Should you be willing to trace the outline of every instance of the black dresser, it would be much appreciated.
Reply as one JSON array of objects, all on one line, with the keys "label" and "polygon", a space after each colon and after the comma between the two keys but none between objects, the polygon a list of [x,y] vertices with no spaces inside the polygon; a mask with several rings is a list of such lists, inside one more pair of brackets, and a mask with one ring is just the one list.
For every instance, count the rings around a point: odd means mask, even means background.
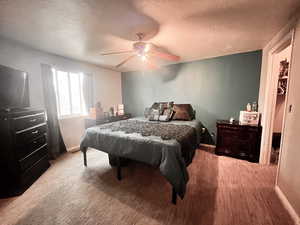
[{"label": "black dresser", "polygon": [[0,180],[1,178],[0,196],[5,197],[17,195],[22,193],[47,169],[50,165],[48,161],[47,136],[47,129],[45,112],[42,110],[27,109],[29,110],[22,110],[11,112],[0,112],[0,142],[1,146],[0,153]]},{"label": "black dresser", "polygon": [[258,162],[260,153],[261,131],[262,131],[261,126],[245,125],[240,125],[238,121],[231,123],[229,121],[221,120],[217,122],[217,143],[215,153],[219,155],[225,155],[248,160],[252,162]]}]

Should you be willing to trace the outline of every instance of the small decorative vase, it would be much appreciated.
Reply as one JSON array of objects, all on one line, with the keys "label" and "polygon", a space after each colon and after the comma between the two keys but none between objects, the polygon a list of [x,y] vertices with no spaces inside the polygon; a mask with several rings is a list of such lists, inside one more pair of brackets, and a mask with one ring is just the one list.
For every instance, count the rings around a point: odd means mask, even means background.
[{"label": "small decorative vase", "polygon": [[246,111],[251,112],[251,104],[249,102],[246,107]]}]

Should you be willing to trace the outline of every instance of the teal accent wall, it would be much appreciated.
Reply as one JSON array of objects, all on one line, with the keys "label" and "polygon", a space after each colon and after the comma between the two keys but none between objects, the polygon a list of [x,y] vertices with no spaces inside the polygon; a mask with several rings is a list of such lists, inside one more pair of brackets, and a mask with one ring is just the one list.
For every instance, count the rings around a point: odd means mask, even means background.
[{"label": "teal accent wall", "polygon": [[229,119],[231,116],[238,120],[239,115],[239,111],[245,108],[248,102],[258,101],[258,97],[262,55],[262,50],[225,56],[166,66],[154,71],[146,71],[126,72],[122,73],[122,96],[125,107],[125,111],[135,116],[139,116],[143,115],[145,107],[150,107],[154,101],[173,101],[176,103],[190,103],[196,111],[196,116],[204,125],[208,131],[204,142],[211,144],[215,141],[216,125],[216,120],[223,119]]}]

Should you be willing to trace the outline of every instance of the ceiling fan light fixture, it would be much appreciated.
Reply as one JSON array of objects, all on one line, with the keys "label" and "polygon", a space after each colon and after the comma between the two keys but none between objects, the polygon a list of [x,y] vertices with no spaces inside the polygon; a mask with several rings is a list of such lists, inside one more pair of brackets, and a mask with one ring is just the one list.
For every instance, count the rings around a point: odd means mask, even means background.
[{"label": "ceiling fan light fixture", "polygon": [[151,47],[149,43],[148,42],[145,46],[144,51],[145,53],[149,52],[150,48]]},{"label": "ceiling fan light fixture", "polygon": [[142,61],[146,61],[147,60],[147,56],[146,55],[142,55],[141,58]]},{"label": "ceiling fan light fixture", "polygon": [[116,68],[119,68],[133,58],[136,57],[140,58],[140,59],[153,69],[158,67],[154,65],[156,64],[151,63],[151,59],[149,58],[156,57],[165,60],[172,61],[172,62],[181,60],[180,59],[180,57],[167,52],[163,51],[154,44],[150,42],[147,42],[143,41],[144,35],[143,33],[137,33],[136,35],[138,40],[132,44],[132,49],[130,50],[114,52],[104,53],[102,55],[124,54],[132,53],[132,54],[116,66]]}]

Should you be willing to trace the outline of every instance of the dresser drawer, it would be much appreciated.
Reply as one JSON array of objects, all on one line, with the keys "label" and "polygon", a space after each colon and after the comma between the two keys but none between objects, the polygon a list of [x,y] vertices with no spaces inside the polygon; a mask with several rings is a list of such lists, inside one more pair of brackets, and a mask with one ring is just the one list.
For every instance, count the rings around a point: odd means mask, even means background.
[{"label": "dresser drawer", "polygon": [[45,134],[47,130],[46,125],[47,124],[42,124],[42,125],[30,128],[30,129],[23,130],[18,132],[16,132],[16,139],[19,146],[22,145],[24,145],[28,143],[32,142],[33,139],[35,139],[40,136]]},{"label": "dresser drawer", "polygon": [[26,188],[34,182],[38,177],[42,175],[42,174],[50,165],[48,161],[47,156],[44,156],[29,168],[23,173],[21,174],[20,179],[20,185],[24,188]]},{"label": "dresser drawer", "polygon": [[19,161],[20,167],[22,171],[24,171],[46,155],[47,155],[48,151],[47,146],[45,143],[43,146],[39,148],[32,152],[24,158],[20,160]]},{"label": "dresser drawer", "polygon": [[234,131],[239,131],[242,129],[240,127],[228,125],[218,125],[218,129],[223,130],[230,130],[236,132]]},{"label": "dresser drawer", "polygon": [[13,126],[15,131],[19,131],[33,127],[43,123],[45,123],[45,114],[43,113],[38,113],[40,114],[36,114],[22,117],[18,117],[13,119]]},{"label": "dresser drawer", "polygon": [[18,159],[22,159],[23,158],[37,149],[41,147],[46,144],[46,135],[43,135],[39,137],[35,139],[34,139],[29,143],[26,145],[22,146],[18,146],[16,149],[16,154]]}]

